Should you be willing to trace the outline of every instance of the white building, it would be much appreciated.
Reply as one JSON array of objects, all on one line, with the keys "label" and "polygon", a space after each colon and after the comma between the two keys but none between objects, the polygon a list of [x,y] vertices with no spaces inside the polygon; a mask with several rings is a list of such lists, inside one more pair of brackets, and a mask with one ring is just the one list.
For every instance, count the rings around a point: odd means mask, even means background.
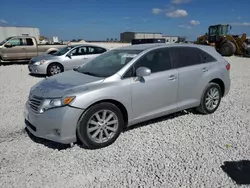
[{"label": "white building", "polygon": [[34,37],[39,41],[40,32],[38,28],[26,27],[3,26],[0,26],[0,42],[4,40],[9,37],[16,36],[30,36]]},{"label": "white building", "polygon": [[162,33],[152,32],[124,32],[120,34],[120,41],[123,42],[128,42],[130,43],[132,39],[141,39],[156,38],[162,38]]},{"label": "white building", "polygon": [[178,36],[163,36],[161,37],[165,38],[167,44],[169,44],[177,42],[179,38]]}]

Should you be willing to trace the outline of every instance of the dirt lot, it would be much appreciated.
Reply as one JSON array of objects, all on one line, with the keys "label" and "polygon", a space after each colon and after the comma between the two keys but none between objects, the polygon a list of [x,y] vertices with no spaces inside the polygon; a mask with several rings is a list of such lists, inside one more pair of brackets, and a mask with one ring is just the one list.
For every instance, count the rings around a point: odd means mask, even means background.
[{"label": "dirt lot", "polygon": [[232,57],[227,59],[231,64],[231,74],[232,84],[230,93],[222,100],[221,105],[216,113],[206,116],[189,113],[179,113],[146,123],[124,132],[112,146],[98,150],[85,150],[76,145],[70,148],[60,150],[58,145],[38,139],[31,139],[24,130],[23,108],[29,92],[30,87],[43,78],[33,77],[28,74],[27,65],[9,65],[0,67],[0,156],[0,188],[16,187],[20,188],[53,187],[168,187],[236,187],[235,183],[222,171],[221,166],[226,161],[248,160],[250,156],[250,59]]}]

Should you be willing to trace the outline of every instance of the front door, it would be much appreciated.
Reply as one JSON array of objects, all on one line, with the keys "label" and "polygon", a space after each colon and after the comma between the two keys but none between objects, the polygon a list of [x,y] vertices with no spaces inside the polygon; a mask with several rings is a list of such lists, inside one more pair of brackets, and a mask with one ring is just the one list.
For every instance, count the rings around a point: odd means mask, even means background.
[{"label": "front door", "polygon": [[23,44],[23,39],[21,38],[13,38],[7,42],[12,44],[12,46],[10,47],[4,47],[3,59],[6,60],[23,60],[27,59],[26,54],[26,50],[24,45]]},{"label": "front door", "polygon": [[67,57],[66,55],[64,62],[63,60],[63,65],[65,69],[65,70],[69,70],[77,67],[81,65],[85,62],[87,61],[86,54],[87,56],[87,47],[85,46],[80,46],[82,47],[77,47],[68,52],[69,55],[70,53],[70,57]]},{"label": "front door", "polygon": [[133,77],[131,83],[131,89],[132,103],[133,115],[134,121],[147,120],[152,118],[157,117],[170,113],[174,112],[177,108],[178,79],[178,74],[177,70],[172,68],[168,48],[164,48],[150,51],[137,61],[134,66],[134,70],[140,67],[148,67],[151,71],[151,75],[140,79]]}]

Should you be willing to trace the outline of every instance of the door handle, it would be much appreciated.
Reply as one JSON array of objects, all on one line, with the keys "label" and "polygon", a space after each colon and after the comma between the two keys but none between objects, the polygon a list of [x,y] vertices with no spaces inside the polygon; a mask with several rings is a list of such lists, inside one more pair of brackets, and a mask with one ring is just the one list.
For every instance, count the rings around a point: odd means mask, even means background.
[{"label": "door handle", "polygon": [[209,70],[207,68],[203,68],[202,71],[203,72],[207,72]]},{"label": "door handle", "polygon": [[169,75],[169,80],[175,80],[176,78],[176,76],[172,75],[170,77]]},{"label": "door handle", "polygon": [[84,57],[83,59],[89,59],[85,57]]}]

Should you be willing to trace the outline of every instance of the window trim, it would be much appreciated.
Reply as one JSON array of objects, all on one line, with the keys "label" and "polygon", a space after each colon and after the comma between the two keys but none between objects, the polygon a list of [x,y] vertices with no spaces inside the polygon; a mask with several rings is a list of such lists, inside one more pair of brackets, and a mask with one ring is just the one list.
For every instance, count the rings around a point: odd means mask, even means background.
[{"label": "window trim", "polygon": [[[130,78],[135,77],[135,71],[136,72],[135,68],[135,64],[139,61],[149,53],[153,52],[154,51],[168,49],[172,48],[170,47],[158,47],[160,48],[155,48],[149,51],[148,51],[140,57],[126,70],[124,74],[120,77],[121,79],[122,80]],[[153,74],[158,73],[162,73],[162,72],[171,70],[175,69],[173,65],[172,58],[170,53],[169,51],[169,56],[171,68],[167,70],[150,73]],[[132,68],[133,74],[134,76],[125,78],[124,77],[130,69],[131,68]]]}]

